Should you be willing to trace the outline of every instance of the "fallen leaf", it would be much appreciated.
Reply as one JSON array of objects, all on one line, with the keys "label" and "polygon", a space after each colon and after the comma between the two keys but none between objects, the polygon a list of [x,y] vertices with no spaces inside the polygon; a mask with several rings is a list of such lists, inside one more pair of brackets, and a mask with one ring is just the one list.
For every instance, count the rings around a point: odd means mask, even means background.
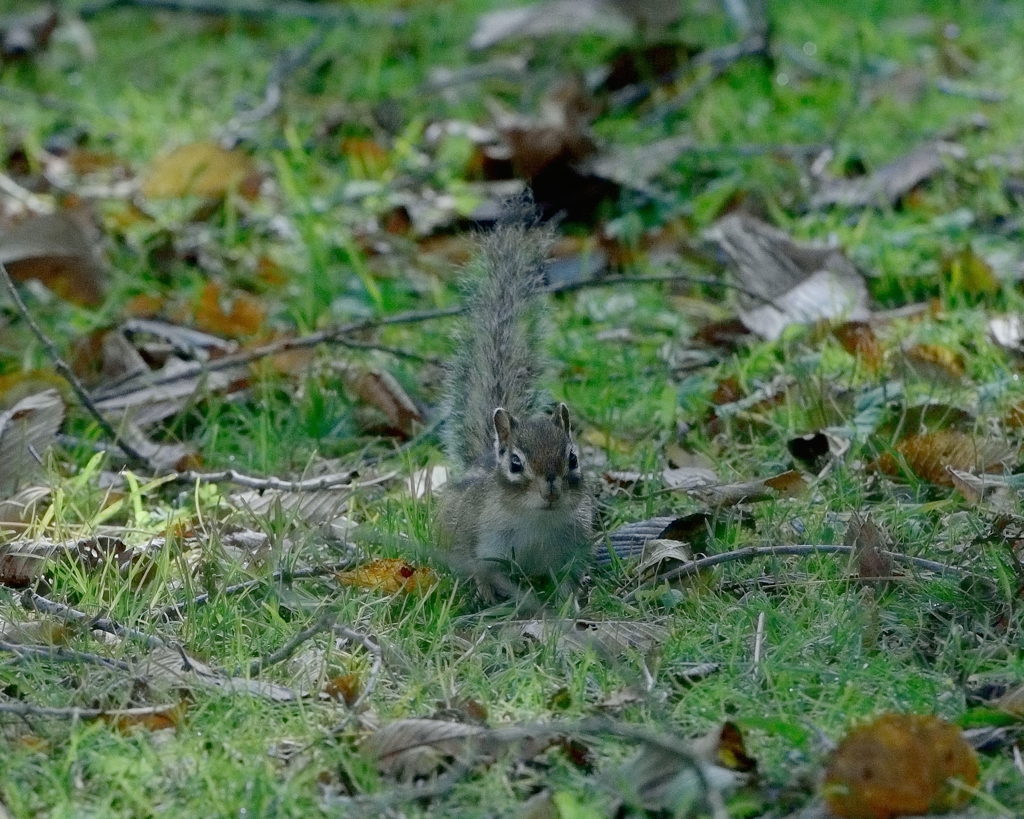
[{"label": "fallen leaf", "polygon": [[375,590],[388,594],[419,592],[425,592],[437,584],[437,577],[429,567],[417,567],[404,560],[396,558],[385,558],[373,561],[354,570],[339,573],[335,576],[342,585]]},{"label": "fallen leaf", "polygon": [[87,306],[94,307],[101,303],[104,297],[106,284],[106,266],[99,251],[98,243],[90,239],[91,230],[86,216],[83,212],[59,211],[49,214],[29,216],[14,225],[0,229],[0,263],[4,264],[13,280],[21,282],[38,280],[59,297]]},{"label": "fallen leaf", "polygon": [[528,38],[538,38],[558,34],[579,34],[588,30],[613,36],[628,33],[632,28],[630,21],[615,10],[613,6],[600,0],[555,0],[518,8],[502,9],[484,14],[479,19],[476,28],[468,43],[473,50],[486,49],[513,37]]},{"label": "fallen leaf", "polygon": [[455,760],[465,764],[490,761],[500,752],[513,749],[520,760],[531,759],[551,746],[559,744],[561,738],[541,729],[536,737],[513,730],[506,732],[490,730],[480,725],[442,720],[420,719],[402,719],[388,724],[376,730],[368,739],[364,747],[376,760],[378,769],[383,775],[406,782],[433,774]]},{"label": "fallen leaf", "polygon": [[957,780],[970,788],[978,786],[979,770],[975,753],[963,739],[960,729],[933,715],[883,714],[871,723],[852,729],[833,754],[825,774],[823,792],[831,814],[846,819],[880,819],[945,811],[964,803],[971,798],[971,793],[952,784],[950,780]]},{"label": "fallen leaf", "polygon": [[777,228],[752,217],[734,214],[720,219],[705,231],[705,237],[715,243],[725,257],[734,276],[743,290],[739,296],[741,320],[748,329],[769,340],[777,339],[790,323],[806,324],[824,320],[864,320],[869,317],[867,288],[859,271],[838,249],[799,243]]},{"label": "fallen leaf", "polygon": [[944,260],[943,270],[951,290],[955,293],[962,293],[975,298],[994,296],[1000,292],[1002,285],[991,264],[969,245],[957,254]]},{"label": "fallen leaf", "polygon": [[234,338],[257,335],[263,327],[266,319],[266,310],[256,298],[244,292],[239,291],[229,294],[224,293],[222,286],[214,282],[207,282],[194,307],[194,321],[197,328],[202,331]]},{"label": "fallen leaf", "polygon": [[[5,528],[3,524],[8,523],[18,524],[31,522],[43,511],[50,502],[51,488],[47,486],[28,486],[7,499],[0,499],[0,531]],[[20,526],[11,528],[21,530]],[[0,570],[0,578],[2,578],[2,570]]]},{"label": "fallen leaf", "polygon": [[668,637],[668,629],[660,623],[622,620],[599,621],[551,618],[547,620],[527,620],[510,623],[507,628],[517,635],[542,642],[555,638],[559,650],[578,651],[592,649],[607,657],[618,658],[633,652],[647,654],[661,646]]},{"label": "fallen leaf", "polygon": [[133,709],[132,713],[126,714],[117,714],[104,719],[119,731],[127,734],[138,730],[153,731],[176,729],[188,710],[188,703],[186,699],[182,699],[175,706],[158,706],[151,709]]},{"label": "fallen leaf", "polygon": [[681,565],[693,561],[692,550],[684,543],[676,540],[664,539],[648,540],[644,546],[644,551],[636,568],[636,576],[639,582],[643,583],[653,580],[659,575]]},{"label": "fallen leaf", "polygon": [[0,413],[0,463],[3,467],[0,471],[0,500],[11,497],[23,485],[38,478],[42,470],[41,462],[49,446],[54,442],[64,419],[65,409],[63,400],[55,390],[48,390],[20,400],[8,411]]},{"label": "fallen leaf", "polygon": [[[232,506],[244,510],[261,517],[280,512],[311,524],[335,522],[344,519],[348,511],[353,490],[351,486],[341,486],[336,488],[294,491],[270,489],[262,490],[249,490],[233,493],[228,499]],[[328,480],[333,477],[344,478],[347,473],[338,473],[337,476],[328,475],[318,476],[322,480]]]},{"label": "fallen leaf", "polygon": [[852,557],[857,561],[859,579],[868,580],[883,578],[890,578],[893,574],[893,561],[891,556],[884,552],[891,551],[891,544],[884,533],[872,520],[870,514],[862,518],[856,511],[851,517],[843,544],[853,547]]},{"label": "fallen leaf", "polygon": [[[999,472],[1016,458],[1016,453],[1007,446],[995,441],[979,440],[972,436],[956,430],[940,430],[936,432],[910,436],[897,443],[895,453],[902,457],[915,475],[936,485],[953,486],[953,481],[947,468],[967,472]],[[902,475],[902,467],[893,452],[885,452],[877,461],[877,466],[882,472],[894,476]]]},{"label": "fallen leaf", "polygon": [[237,150],[228,150],[212,142],[196,142],[177,148],[155,160],[149,169],[141,188],[143,194],[150,198],[178,198],[189,194],[209,198],[223,197],[228,191],[239,188],[248,177],[255,172],[249,156]]},{"label": "fallen leaf", "polygon": [[844,350],[861,362],[869,373],[876,373],[881,367],[883,360],[883,349],[873,329],[869,323],[862,321],[846,321],[832,332]]},{"label": "fallen leaf", "polygon": [[386,420],[385,430],[404,439],[412,437],[417,425],[423,424],[423,417],[419,409],[395,377],[385,370],[355,365],[347,365],[339,368],[347,386],[362,402],[380,411]]},{"label": "fallen leaf", "polygon": [[901,365],[903,369],[919,379],[932,383],[953,386],[960,384],[965,374],[965,368],[962,355],[959,351],[944,345],[932,344],[915,344],[902,351]]},{"label": "fallen leaf", "polygon": [[957,143],[934,141],[920,146],[908,154],[881,167],[870,175],[852,179],[826,179],[811,200],[811,208],[824,208],[834,206],[853,208],[870,207],[884,207],[894,204],[920,184],[935,175],[945,167],[947,157],[959,160],[966,158],[966,150]]},{"label": "fallen leaf", "polygon": [[611,563],[613,553],[617,559],[623,561],[643,557],[648,542],[662,540],[670,540],[682,543],[692,542],[695,538],[706,534],[710,516],[705,513],[700,512],[685,516],[665,516],[623,525],[611,533],[595,547],[594,559],[597,564],[602,565]]},{"label": "fallen leaf", "polygon": [[295,701],[302,693],[280,685],[260,680],[229,676],[216,671],[201,661],[187,654],[179,647],[166,645],[151,648],[142,661],[136,666],[136,675],[146,681],[155,690],[191,690],[197,688],[217,688],[230,693],[242,693],[278,702]]},{"label": "fallen leaf", "polygon": [[661,743],[644,742],[639,751],[616,772],[615,778],[626,802],[648,811],[681,816],[693,815],[694,806],[710,806],[709,790],[720,794],[734,790],[745,780],[743,774],[756,771],[756,762],[746,754],[740,730],[730,722],[703,737],[689,741],[668,737]]}]

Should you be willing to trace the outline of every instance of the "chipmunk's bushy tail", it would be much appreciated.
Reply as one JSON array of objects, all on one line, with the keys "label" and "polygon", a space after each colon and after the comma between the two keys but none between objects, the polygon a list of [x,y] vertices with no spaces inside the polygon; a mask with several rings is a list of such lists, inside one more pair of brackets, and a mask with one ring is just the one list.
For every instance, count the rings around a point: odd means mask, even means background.
[{"label": "chipmunk's bushy tail", "polygon": [[544,282],[543,266],[552,242],[552,230],[540,226],[532,198],[528,194],[506,203],[495,229],[479,238],[479,261],[471,269],[475,274],[467,283],[468,316],[457,335],[457,351],[448,370],[445,394],[445,446],[449,459],[459,473],[483,459],[494,448],[493,412],[501,406],[514,416],[528,415],[533,409],[538,379],[544,368],[540,349],[543,315],[535,295]]}]

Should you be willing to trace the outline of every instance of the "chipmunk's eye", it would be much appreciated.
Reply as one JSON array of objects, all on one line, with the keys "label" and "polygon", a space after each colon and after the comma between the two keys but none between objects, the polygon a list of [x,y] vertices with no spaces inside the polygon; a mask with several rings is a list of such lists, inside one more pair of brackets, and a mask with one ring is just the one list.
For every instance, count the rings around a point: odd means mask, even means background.
[{"label": "chipmunk's eye", "polygon": [[570,450],[568,458],[568,466],[570,470],[576,470],[579,465],[578,459],[575,451]]},{"label": "chipmunk's eye", "polygon": [[509,466],[509,471],[512,473],[519,473],[523,472],[523,465],[521,459],[517,454],[514,453],[510,455]]}]

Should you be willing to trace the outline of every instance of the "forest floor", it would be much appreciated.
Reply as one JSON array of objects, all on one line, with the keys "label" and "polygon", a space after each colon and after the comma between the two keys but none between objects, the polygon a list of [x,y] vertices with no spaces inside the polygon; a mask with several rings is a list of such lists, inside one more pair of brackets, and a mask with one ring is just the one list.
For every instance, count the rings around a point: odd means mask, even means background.
[{"label": "forest floor", "polygon": [[[662,3],[560,0],[532,17],[486,17],[494,3],[241,3],[188,0],[61,3],[59,12],[21,0],[0,18],[0,257],[17,289],[0,295],[0,817],[500,816],[504,817],[913,815],[946,808],[981,816],[1024,815],[1024,513],[1021,509],[1024,363],[1024,4],[935,2],[681,2],[673,20]],[[536,617],[482,603],[432,550],[434,492],[445,479],[438,404],[473,233],[528,182],[559,231],[550,273],[547,399],[568,403],[598,511],[599,552],[577,597]]]}]

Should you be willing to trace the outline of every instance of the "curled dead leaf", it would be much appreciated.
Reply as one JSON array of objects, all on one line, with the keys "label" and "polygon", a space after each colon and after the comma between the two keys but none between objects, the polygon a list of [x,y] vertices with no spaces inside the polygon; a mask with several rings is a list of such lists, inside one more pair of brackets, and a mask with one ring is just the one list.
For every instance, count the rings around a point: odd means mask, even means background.
[{"label": "curled dead leaf", "polygon": [[870,723],[851,730],[833,754],[825,775],[823,790],[830,812],[845,819],[888,819],[892,817],[918,815],[947,810],[962,804],[970,798],[969,792],[952,783],[958,781],[970,788],[977,786],[979,775],[978,762],[973,751],[963,738],[960,729],[933,715],[906,714],[884,714]]},{"label": "curled dead leaf", "polygon": [[342,585],[381,591],[387,594],[425,592],[432,588],[437,582],[438,578],[429,567],[417,567],[404,560],[396,558],[386,558],[373,561],[354,570],[338,573],[336,577]]},{"label": "curled dead leaf", "polygon": [[906,464],[915,475],[936,485],[953,486],[954,482],[947,468],[967,472],[1001,472],[1004,466],[1015,459],[1016,454],[1010,447],[995,441],[979,440],[965,433],[955,430],[941,430],[936,432],[910,436],[902,440],[895,448],[895,452],[886,452],[875,462],[882,472],[894,476],[902,475],[902,467],[896,455],[902,456]]}]

